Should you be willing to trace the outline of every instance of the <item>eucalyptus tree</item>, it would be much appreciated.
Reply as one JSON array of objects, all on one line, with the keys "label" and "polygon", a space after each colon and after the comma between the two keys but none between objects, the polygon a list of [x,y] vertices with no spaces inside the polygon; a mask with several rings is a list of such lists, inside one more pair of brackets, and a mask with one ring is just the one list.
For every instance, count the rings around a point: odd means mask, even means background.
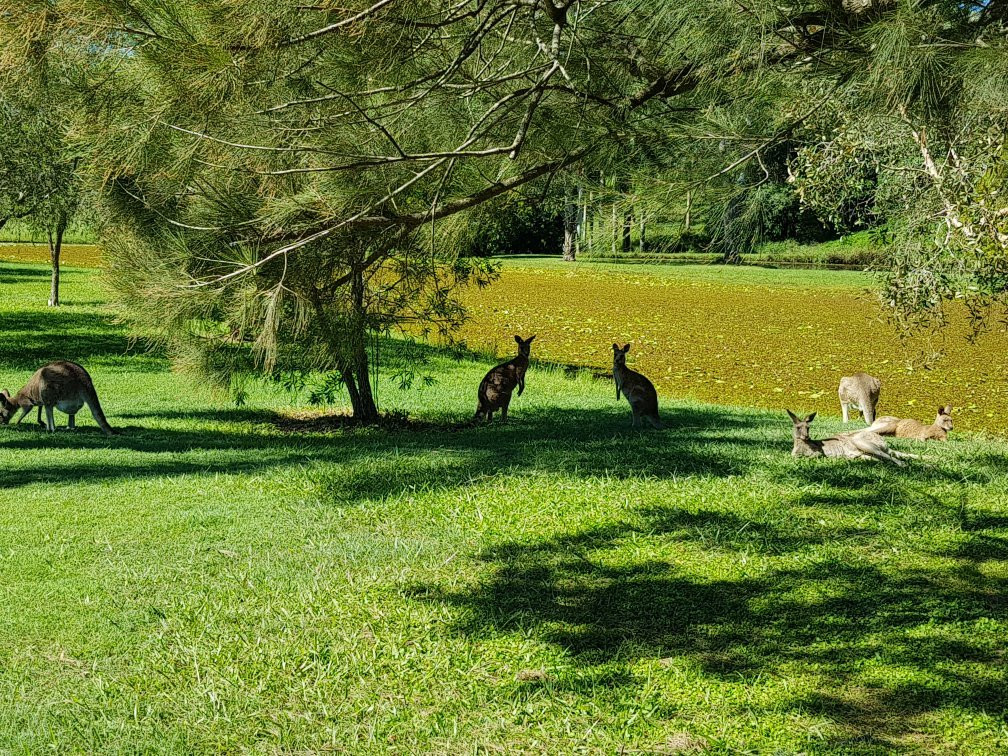
[{"label": "eucalyptus tree", "polygon": [[72,135],[77,118],[74,109],[76,88],[72,83],[88,64],[88,55],[77,46],[63,46],[56,55],[47,54],[52,26],[47,24],[11,31],[12,14],[8,11],[0,15],[0,74],[0,229],[10,220],[19,220],[48,238],[52,270],[49,301],[50,306],[58,306],[60,297],[60,260],[63,238],[69,224],[80,209],[82,188],[79,153],[75,148]]}]

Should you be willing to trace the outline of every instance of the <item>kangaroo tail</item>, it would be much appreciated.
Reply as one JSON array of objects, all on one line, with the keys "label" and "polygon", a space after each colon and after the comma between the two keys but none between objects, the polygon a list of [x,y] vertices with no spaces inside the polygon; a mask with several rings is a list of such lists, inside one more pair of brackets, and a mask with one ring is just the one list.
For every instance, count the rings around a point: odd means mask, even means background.
[{"label": "kangaroo tail", "polygon": [[88,388],[89,390],[86,398],[86,403],[92,415],[99,426],[108,436],[116,435],[118,432],[110,426],[103,412],[97,393],[92,383]]},{"label": "kangaroo tail", "polygon": [[883,435],[895,435],[896,427],[898,423],[898,418],[886,416],[887,417],[876,418],[869,426],[866,430]]}]

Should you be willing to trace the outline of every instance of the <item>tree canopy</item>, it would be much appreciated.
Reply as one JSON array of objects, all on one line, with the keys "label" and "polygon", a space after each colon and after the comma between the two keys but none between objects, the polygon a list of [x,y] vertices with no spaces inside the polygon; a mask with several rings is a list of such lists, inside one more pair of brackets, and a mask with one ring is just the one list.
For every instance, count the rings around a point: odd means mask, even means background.
[{"label": "tree canopy", "polygon": [[105,242],[113,279],[137,326],[185,359],[221,376],[305,368],[334,371],[348,388],[357,415],[372,417],[366,345],[368,335],[396,329],[450,331],[464,314],[452,294],[458,284],[486,281],[490,271],[455,255],[473,210],[519,191],[534,199],[569,172],[620,177],[657,195],[698,190],[750,198],[722,225],[727,246],[749,238],[770,179],[792,182],[807,207],[836,223],[885,221],[900,241],[889,270],[888,300],[903,313],[935,312],[945,300],[973,292],[989,307],[1005,290],[1004,115],[1008,82],[1003,4],[885,0],[821,0],[784,6],[765,0],[683,0],[677,3],[605,0],[324,0],[307,6],[298,0],[21,0],[0,5],[6,71],[15,70],[27,56],[61,59],[70,48],[88,62],[62,74],[78,93],[77,136],[111,215]]}]

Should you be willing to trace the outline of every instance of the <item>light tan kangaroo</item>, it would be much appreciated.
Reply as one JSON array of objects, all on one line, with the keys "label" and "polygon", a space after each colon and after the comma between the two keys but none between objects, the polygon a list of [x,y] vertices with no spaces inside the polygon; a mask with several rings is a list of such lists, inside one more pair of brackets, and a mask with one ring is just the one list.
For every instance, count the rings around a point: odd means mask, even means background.
[{"label": "light tan kangaroo", "polygon": [[951,417],[951,405],[939,406],[937,415],[933,424],[927,425],[914,419],[903,419],[892,416],[885,416],[878,419],[867,429],[884,436],[893,436],[923,441],[932,440],[944,441],[953,429],[953,421]]},{"label": "light tan kangaroo", "polygon": [[658,429],[662,428],[658,411],[658,403],[656,390],[650,380],[640,373],[630,369],[626,365],[626,355],[632,346],[628,343],[622,349],[615,342],[612,346],[614,354],[614,366],[613,370],[616,387],[616,399],[619,400],[621,392],[625,395],[632,409],[632,427],[637,427],[642,417],[648,421],[653,427]]},{"label": "light tan kangaroo", "polygon": [[842,377],[839,383],[838,392],[844,423],[849,422],[849,408],[853,407],[859,409],[866,423],[870,425],[874,422],[876,408],[879,398],[881,383],[878,379],[863,372],[858,372],[853,375]]},{"label": "light tan kangaroo", "polygon": [[56,361],[37,370],[22,389],[12,398],[7,390],[0,391],[0,424],[7,425],[15,413],[21,411],[16,423],[20,423],[33,407],[38,407],[38,422],[42,425],[42,409],[46,412],[46,426],[49,432],[55,431],[54,408],[69,415],[68,428],[75,429],[75,414],[86,404],[96,422],[108,436],[117,433],[108,423],[103,412],[91,378],[87,371],[76,363],[65,361]]},{"label": "light tan kangaroo", "polygon": [[905,465],[904,459],[918,456],[889,449],[884,439],[879,435],[867,429],[820,440],[811,440],[809,436],[809,426],[816,416],[814,412],[802,420],[789,410],[786,410],[793,423],[793,441],[792,457],[821,457],[852,459],[869,459],[888,462],[901,466]]}]

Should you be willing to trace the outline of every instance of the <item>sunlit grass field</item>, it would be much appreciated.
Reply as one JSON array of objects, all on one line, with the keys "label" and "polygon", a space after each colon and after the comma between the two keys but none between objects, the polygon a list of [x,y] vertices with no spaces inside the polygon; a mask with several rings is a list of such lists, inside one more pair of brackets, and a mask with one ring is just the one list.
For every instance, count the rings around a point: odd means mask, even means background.
[{"label": "sunlit grass field", "polygon": [[[34,243],[0,242],[0,262],[23,262],[28,263],[49,261],[48,244]],[[91,244],[80,244],[64,243],[61,250],[61,264],[67,266],[96,267],[101,264],[101,257],[100,248]]]},{"label": "sunlit grass field", "polygon": [[779,409],[787,406],[839,416],[836,392],[839,378],[862,369],[882,379],[880,412],[932,422],[938,405],[953,404],[955,421],[960,428],[1003,433],[1008,430],[1008,328],[999,321],[973,343],[967,342],[968,325],[961,313],[952,313],[951,324],[943,333],[905,338],[886,320],[872,290],[873,280],[865,273],[714,266],[611,265],[514,258],[505,262],[499,283],[466,298],[474,317],[460,335],[474,350],[507,353],[511,333],[539,334],[534,353],[542,359],[611,370],[613,341],[633,343],[627,363],[652,379],[661,393],[704,401]]},{"label": "sunlit grass field", "polygon": [[[379,392],[385,410],[406,409],[413,423],[388,430],[329,430],[306,421],[295,434],[279,414],[299,409],[303,398],[260,387],[242,410],[136,348],[106,310],[98,272],[67,269],[63,309],[46,309],[47,268],[0,263],[0,386],[16,389],[36,367],[54,358],[78,359],[91,370],[111,422],[124,433],[108,440],[82,411],[79,432],[48,435],[28,424],[0,431],[0,750],[76,752],[626,753],[737,752],[995,752],[1008,749],[1008,444],[968,433],[919,449],[926,459],[903,470],[869,464],[790,459],[790,423],[783,414],[661,399],[666,431],[630,431],[628,406],[615,402],[612,384],[560,368],[534,364],[507,427],[471,427],[476,385],[489,364],[430,353],[432,385],[401,391],[384,375]],[[823,435],[840,427],[829,419],[812,426]]]}]

